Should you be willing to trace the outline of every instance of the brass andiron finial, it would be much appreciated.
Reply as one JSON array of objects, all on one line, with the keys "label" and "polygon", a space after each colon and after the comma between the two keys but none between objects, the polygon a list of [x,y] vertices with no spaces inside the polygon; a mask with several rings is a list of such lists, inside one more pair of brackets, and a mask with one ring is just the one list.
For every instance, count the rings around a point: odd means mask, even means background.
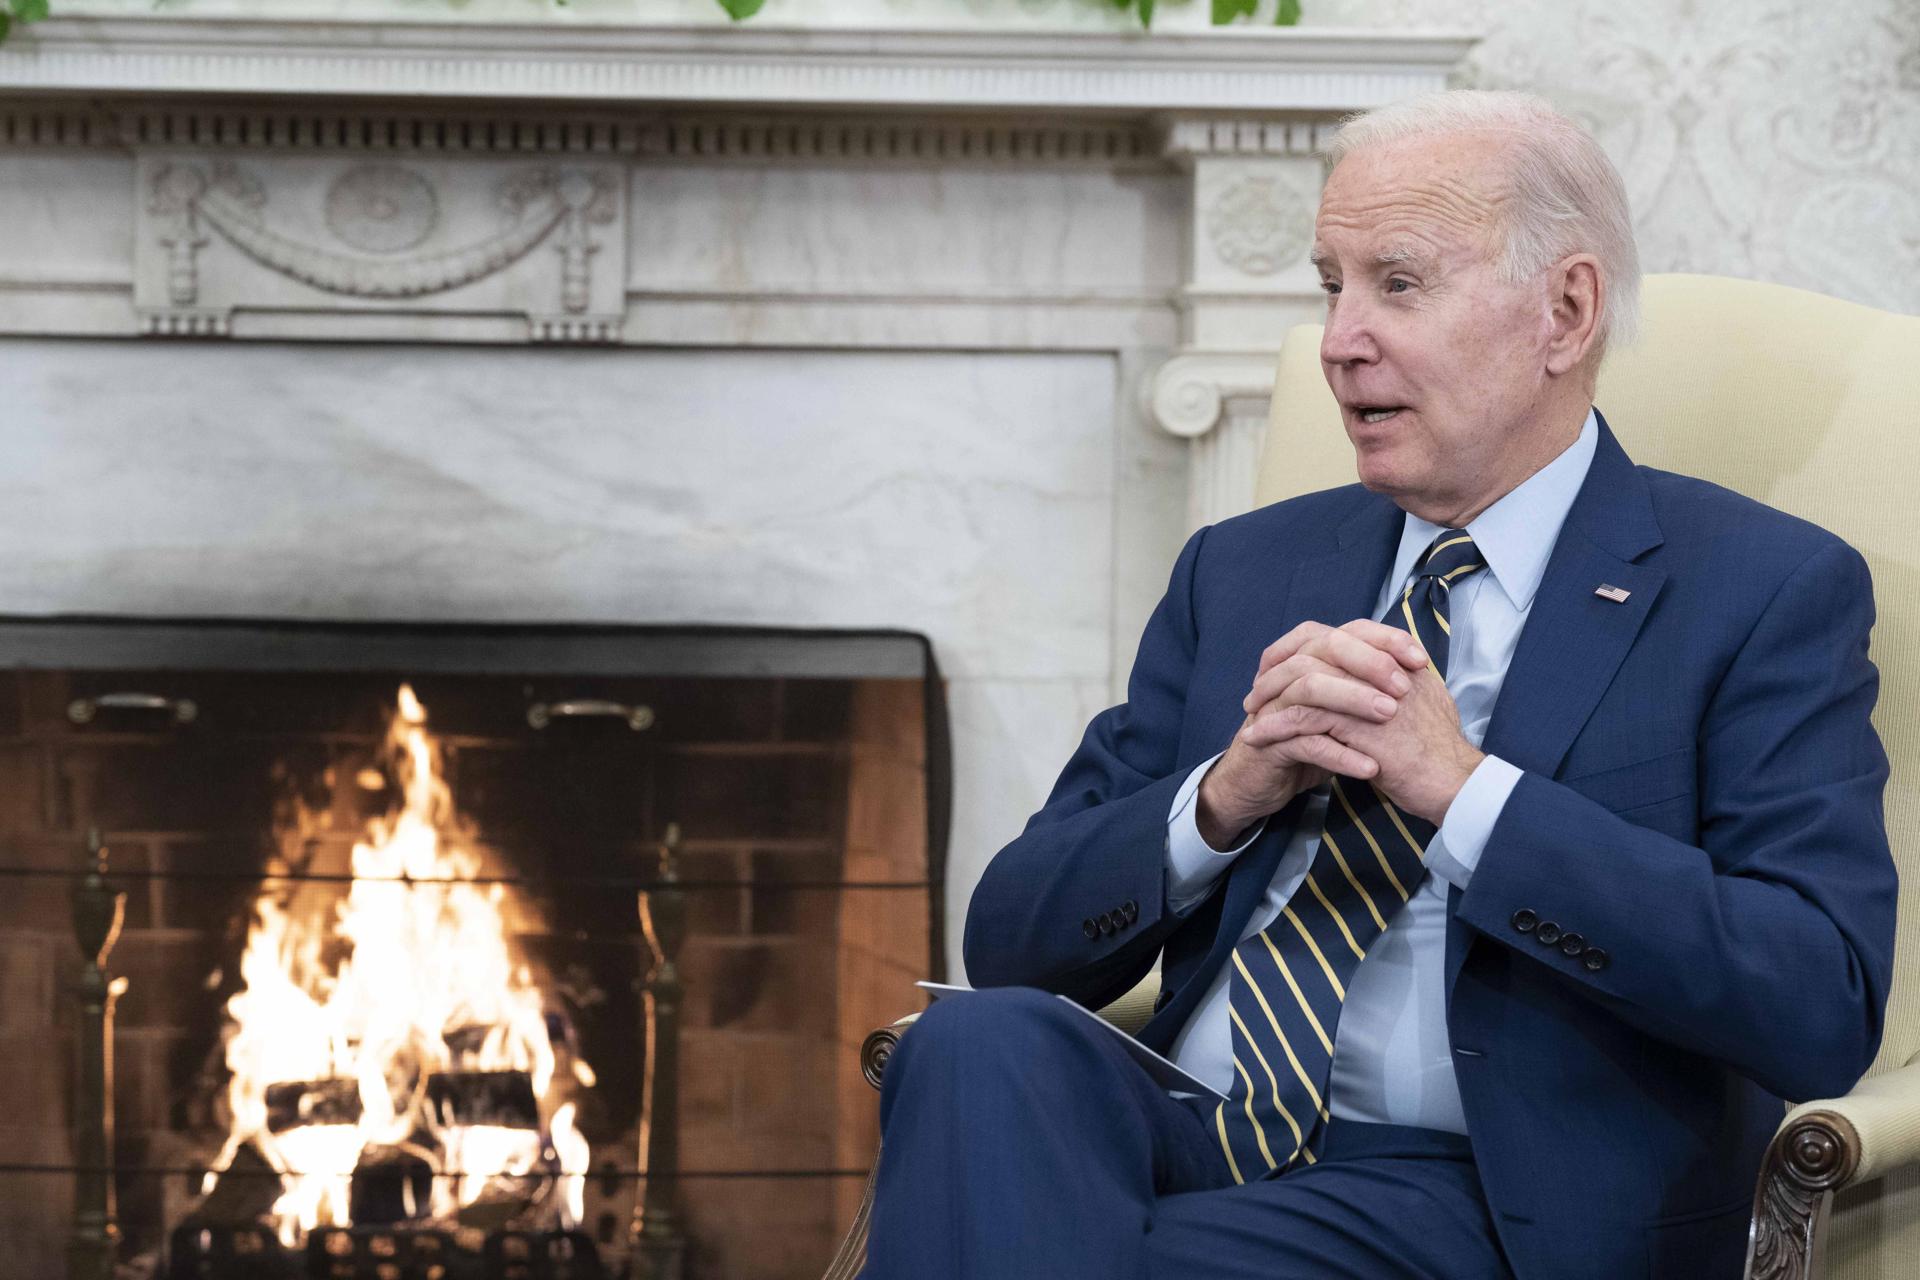
[{"label": "brass andiron finial", "polygon": [[658,850],[657,886],[639,894],[639,917],[649,946],[651,964],[645,980],[647,1052],[640,1140],[644,1196],[636,1211],[633,1235],[645,1280],[682,1280],[685,1243],[676,1211],[678,1163],[678,1066],[681,1010],[684,988],[676,965],[686,932],[685,891],[679,887],[678,853],[682,835],[677,823],[668,823]]},{"label": "brass andiron finial", "polygon": [[112,1165],[113,1141],[113,1004],[127,986],[124,977],[109,982],[104,971],[124,918],[125,892],[107,878],[108,853],[97,828],[89,831],[87,843],[89,868],[73,893],[72,919],[79,946],[87,962],[75,986],[79,999],[79,1070],[75,1125],[76,1174],[74,1223],[68,1250],[68,1280],[112,1280],[121,1232],[116,1225]]}]

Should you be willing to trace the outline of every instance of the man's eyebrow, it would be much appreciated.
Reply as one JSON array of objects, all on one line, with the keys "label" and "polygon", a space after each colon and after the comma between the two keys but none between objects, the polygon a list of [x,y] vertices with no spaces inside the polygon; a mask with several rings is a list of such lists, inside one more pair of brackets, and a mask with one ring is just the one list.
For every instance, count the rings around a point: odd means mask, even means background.
[{"label": "man's eyebrow", "polygon": [[1382,251],[1374,256],[1373,263],[1379,266],[1390,266],[1411,264],[1424,265],[1427,260],[1425,256],[1412,249],[1403,246]]},{"label": "man's eyebrow", "polygon": [[[1427,256],[1405,245],[1381,251],[1371,258],[1372,265],[1386,267],[1411,264],[1422,267],[1428,263]],[[1308,252],[1307,261],[1312,267],[1321,268],[1332,258],[1331,254],[1321,246],[1316,245]]]}]

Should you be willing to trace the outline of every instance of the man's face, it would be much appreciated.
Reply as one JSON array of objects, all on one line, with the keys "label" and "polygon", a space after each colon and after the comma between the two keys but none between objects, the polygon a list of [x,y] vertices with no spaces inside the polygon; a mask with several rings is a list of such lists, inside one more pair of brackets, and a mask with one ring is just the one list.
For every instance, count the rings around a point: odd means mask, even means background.
[{"label": "man's face", "polygon": [[1502,284],[1495,267],[1506,188],[1497,135],[1458,134],[1406,140],[1356,152],[1340,162],[1327,180],[1317,220],[1314,255],[1330,302],[1320,358],[1355,450],[1359,478],[1368,488],[1394,498],[1403,508],[1442,524],[1464,523],[1544,463],[1529,445],[1547,389],[1546,352],[1552,322],[1543,286]]}]

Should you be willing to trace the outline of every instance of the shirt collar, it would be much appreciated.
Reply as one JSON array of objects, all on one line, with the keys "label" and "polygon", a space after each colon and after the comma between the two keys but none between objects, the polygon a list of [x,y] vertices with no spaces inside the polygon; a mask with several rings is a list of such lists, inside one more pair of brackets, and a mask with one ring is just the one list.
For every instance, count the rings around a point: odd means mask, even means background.
[{"label": "shirt collar", "polygon": [[[1492,505],[1466,527],[1500,587],[1517,609],[1528,609],[1542,581],[1546,564],[1561,528],[1587,475],[1598,441],[1598,422],[1591,407],[1577,439],[1552,461]],[[1404,583],[1421,555],[1444,528],[1407,512],[1395,562],[1394,585]]]}]

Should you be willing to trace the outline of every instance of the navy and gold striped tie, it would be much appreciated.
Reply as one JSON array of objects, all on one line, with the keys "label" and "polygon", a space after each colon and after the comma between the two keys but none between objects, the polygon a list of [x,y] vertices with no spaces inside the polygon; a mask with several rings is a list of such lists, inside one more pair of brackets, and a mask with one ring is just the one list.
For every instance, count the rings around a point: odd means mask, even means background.
[{"label": "navy and gold striped tie", "polygon": [[[1229,1005],[1235,1073],[1227,1101],[1216,1107],[1215,1126],[1237,1183],[1282,1172],[1297,1158],[1315,1161],[1310,1145],[1317,1125],[1328,1119],[1326,1096],[1336,1028],[1348,985],[1364,954],[1425,877],[1424,851],[1436,827],[1400,810],[1366,781],[1338,776],[1332,780],[1323,833],[1302,887],[1266,929],[1240,942],[1233,953]],[[1450,631],[1448,601],[1452,585],[1485,565],[1468,533],[1447,529],[1426,550],[1401,596],[1391,603],[1382,621],[1407,629],[1425,647],[1436,674],[1445,677]]]}]

